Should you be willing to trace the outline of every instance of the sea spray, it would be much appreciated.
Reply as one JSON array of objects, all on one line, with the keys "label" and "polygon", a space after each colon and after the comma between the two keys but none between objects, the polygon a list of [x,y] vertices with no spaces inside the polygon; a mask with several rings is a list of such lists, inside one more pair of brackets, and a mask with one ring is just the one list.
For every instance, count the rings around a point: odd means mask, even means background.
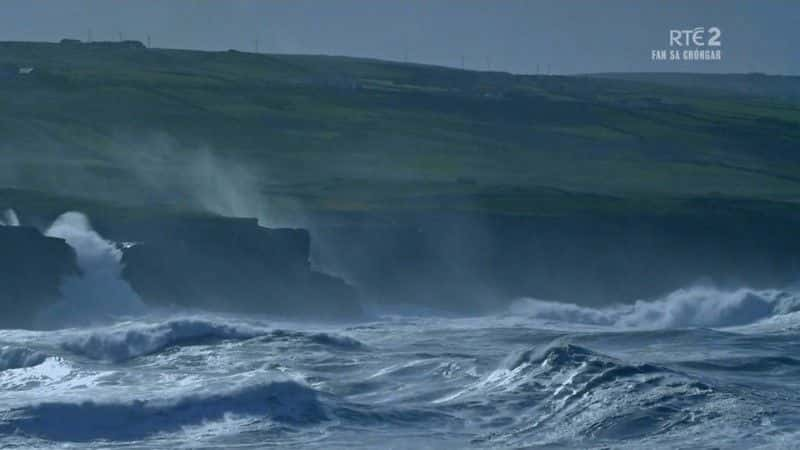
[{"label": "sea spray", "polygon": [[121,252],[113,243],[106,240],[93,230],[87,217],[83,214],[76,212],[67,212],[58,217],[45,232],[46,236],[64,239],[75,251],[81,275],[65,277],[60,286],[61,301],[41,313],[37,321],[39,326],[47,328],[82,325],[100,322],[116,317],[145,312],[145,307],[137,295],[126,281],[121,278]]},{"label": "sea spray", "polygon": [[0,216],[0,226],[10,226],[14,227],[16,226],[20,226],[20,222],[18,217],[16,213],[13,209],[6,209]]},{"label": "sea spray", "polygon": [[528,316],[533,319],[570,323],[628,328],[658,329],[692,327],[720,327],[750,324],[773,316],[790,313],[800,309],[800,297],[790,292],[773,289],[769,290],[740,289],[724,290],[708,286],[695,286],[677,290],[661,298],[649,301],[640,300],[630,305],[615,305],[595,308],[580,306],[573,304],[532,299],[522,299],[514,303],[510,309],[511,314]]}]

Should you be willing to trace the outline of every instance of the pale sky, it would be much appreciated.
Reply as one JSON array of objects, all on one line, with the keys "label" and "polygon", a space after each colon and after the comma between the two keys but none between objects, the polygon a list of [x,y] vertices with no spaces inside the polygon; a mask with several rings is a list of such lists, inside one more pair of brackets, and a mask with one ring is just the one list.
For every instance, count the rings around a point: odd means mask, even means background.
[{"label": "pale sky", "polygon": [[[760,72],[800,75],[800,1],[780,0],[513,0],[478,1],[472,0],[165,0],[0,0],[0,40],[56,41],[66,37],[86,40],[90,28],[94,40],[136,39],[144,42],[149,34],[154,47],[254,51],[256,39],[260,52],[277,53],[332,54],[417,62],[460,67],[463,59],[465,68],[502,70],[520,73],[552,72],[557,73],[582,73],[616,71]],[[651,49],[668,48],[669,29],[721,28],[723,61],[699,63],[651,62]]]}]

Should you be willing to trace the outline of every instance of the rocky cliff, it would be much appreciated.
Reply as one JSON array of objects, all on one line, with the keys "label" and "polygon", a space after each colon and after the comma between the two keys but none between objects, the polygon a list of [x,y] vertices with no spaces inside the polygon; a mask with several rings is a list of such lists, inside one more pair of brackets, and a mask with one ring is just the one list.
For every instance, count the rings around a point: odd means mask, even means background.
[{"label": "rocky cliff", "polygon": [[532,297],[594,306],[613,303],[626,303],[658,296],[698,282],[712,282],[723,287],[783,287],[797,282],[800,274],[800,239],[796,232],[800,225],[800,217],[784,213],[773,215],[748,212],[747,206],[706,202],[695,206],[703,213],[685,215],[524,217],[516,216],[436,213],[408,216],[363,217],[354,215],[322,218],[313,229],[315,257],[323,267],[344,276],[363,290],[365,297],[382,304],[402,303],[448,310],[471,312],[501,308],[516,297]]},{"label": "rocky cliff", "polygon": [[[168,215],[156,217],[127,217],[117,214],[97,214],[98,220],[91,221],[101,235],[123,246],[122,276],[145,303],[154,306],[169,306],[225,312],[253,313],[312,319],[356,318],[362,314],[357,292],[342,280],[313,269],[310,263],[310,235],[305,229],[271,229],[260,227],[255,219],[238,219],[197,215]],[[75,251],[64,240],[46,237],[37,228],[0,226],[0,328],[35,328],[37,314],[61,299],[59,288],[66,276],[80,274]],[[29,209],[24,216],[41,225],[52,221],[52,213],[37,215]]]},{"label": "rocky cliff", "polygon": [[59,298],[59,285],[63,277],[79,273],[74,252],[63,240],[43,236],[37,229],[29,227],[0,226],[0,328],[31,328],[37,313],[47,307],[54,304]]},{"label": "rocky cliff", "polygon": [[146,303],[157,305],[175,305],[184,307],[231,312],[278,314],[284,316],[323,319],[355,317],[361,313],[355,290],[341,280],[312,269],[309,261],[310,237],[305,229],[270,229],[259,227],[255,219],[197,218],[129,223],[117,227],[112,233],[122,240],[136,242],[123,253],[123,275]]}]

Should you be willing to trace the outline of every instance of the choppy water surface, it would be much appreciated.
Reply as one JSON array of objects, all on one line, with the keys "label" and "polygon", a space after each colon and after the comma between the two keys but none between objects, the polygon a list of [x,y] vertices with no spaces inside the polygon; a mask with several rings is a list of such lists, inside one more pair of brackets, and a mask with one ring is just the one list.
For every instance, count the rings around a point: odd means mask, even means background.
[{"label": "choppy water surface", "polygon": [[[591,448],[797,448],[800,434],[800,313],[794,312],[794,297],[783,292],[682,291],[657,302],[616,309],[595,310],[535,301],[518,303],[508,314],[470,319],[382,317],[366,323],[337,326],[314,326],[214,315],[149,316],[105,326],[40,332],[0,330],[0,447],[149,448],[181,447],[426,448],[502,447]],[[685,299],[694,296],[704,303],[701,309]]]}]

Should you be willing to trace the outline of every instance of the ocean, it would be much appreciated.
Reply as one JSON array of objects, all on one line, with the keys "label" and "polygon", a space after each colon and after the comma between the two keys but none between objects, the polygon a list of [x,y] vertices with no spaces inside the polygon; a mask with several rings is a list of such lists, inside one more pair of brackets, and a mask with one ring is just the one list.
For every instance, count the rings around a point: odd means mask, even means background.
[{"label": "ocean", "polygon": [[404,315],[378,315],[359,323],[324,325],[194,312],[149,312],[98,325],[42,331],[0,330],[0,448],[443,448],[798,448],[800,437],[800,312],[796,312],[797,298],[787,291],[724,290],[693,286],[657,300],[634,305],[593,309],[536,300],[521,300],[506,312],[489,316],[456,318]]},{"label": "ocean", "polygon": [[45,231],[74,247],[82,273],[62,280],[61,300],[40,314],[38,330],[0,329],[0,448],[361,448],[433,449],[448,448],[652,448],[800,448],[800,294],[786,289],[723,289],[710,285],[693,285],[654,299],[595,308],[538,299],[520,299],[493,314],[465,317],[409,311],[400,314],[372,306],[366,317],[350,323],[297,322],[268,316],[243,316],[146,306],[121,276],[120,247],[96,234],[83,214],[64,213]]}]

